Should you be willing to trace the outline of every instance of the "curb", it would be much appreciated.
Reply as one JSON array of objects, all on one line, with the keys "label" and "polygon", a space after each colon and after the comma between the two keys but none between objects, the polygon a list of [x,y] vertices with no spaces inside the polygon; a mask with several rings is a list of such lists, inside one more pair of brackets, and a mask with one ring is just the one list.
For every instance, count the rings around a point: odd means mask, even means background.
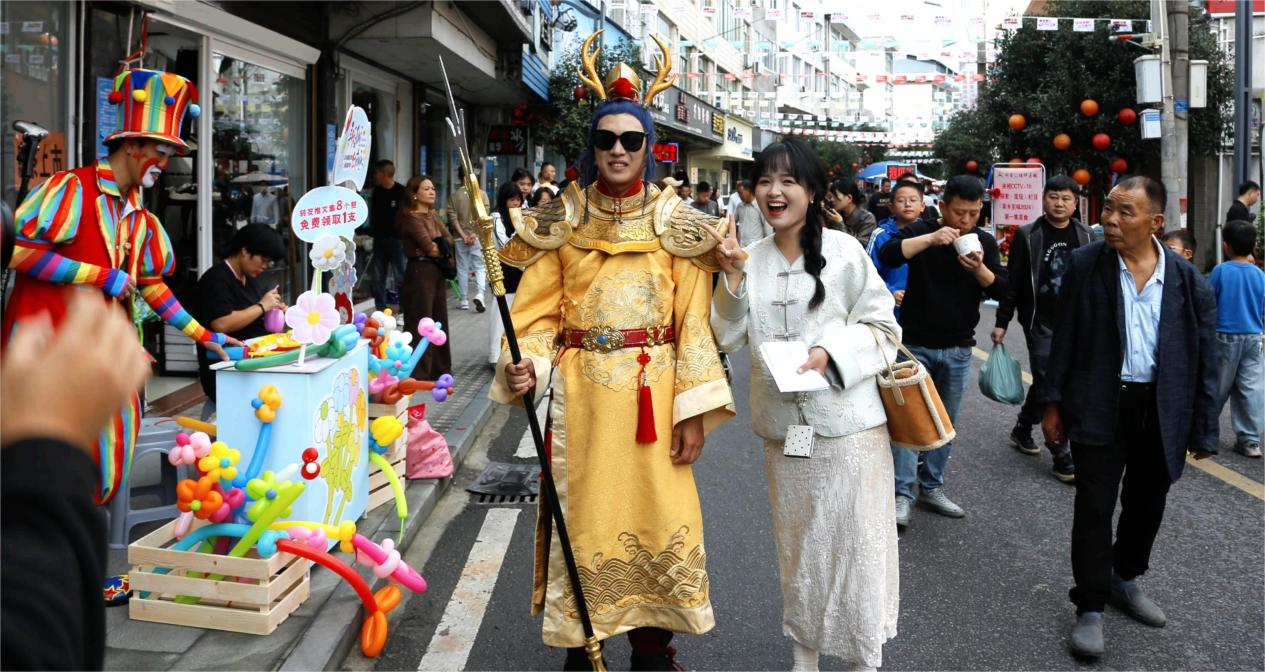
[{"label": "curb", "polygon": [[[350,652],[359,635],[361,602],[353,589],[345,582],[340,582],[317,609],[308,626],[283,655],[276,669],[284,671],[301,671],[336,669]],[[473,398],[455,424],[444,436],[450,447],[454,465],[454,474],[459,470],[487,418],[495,407],[488,395],[491,384],[490,379]],[[410,481],[405,491],[411,515],[403,534],[401,550],[406,549],[429,517],[440,499],[452,487],[455,477],[441,480]],[[384,517],[376,529],[365,535],[375,539],[385,533],[391,537],[397,532],[396,519],[392,514]],[[370,574],[371,589],[376,590],[383,582]]]}]

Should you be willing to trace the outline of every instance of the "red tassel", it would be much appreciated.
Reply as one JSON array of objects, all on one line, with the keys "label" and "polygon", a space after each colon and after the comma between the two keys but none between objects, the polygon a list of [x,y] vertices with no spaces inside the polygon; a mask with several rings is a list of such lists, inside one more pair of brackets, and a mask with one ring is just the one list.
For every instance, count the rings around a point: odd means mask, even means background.
[{"label": "red tassel", "polygon": [[650,361],[650,356],[643,351],[638,357],[638,361],[641,365],[639,376],[641,382],[638,398],[638,421],[636,439],[637,443],[655,443],[657,439],[654,416],[653,401],[650,388],[645,373],[645,367]]}]

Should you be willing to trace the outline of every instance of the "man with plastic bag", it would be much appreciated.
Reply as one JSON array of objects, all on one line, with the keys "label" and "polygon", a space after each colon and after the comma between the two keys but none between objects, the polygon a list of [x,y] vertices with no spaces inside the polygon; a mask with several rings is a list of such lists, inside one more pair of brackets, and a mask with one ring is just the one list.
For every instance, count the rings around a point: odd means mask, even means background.
[{"label": "man with plastic bag", "polygon": [[[1038,457],[1041,451],[1031,437],[1033,426],[1041,422],[1044,406],[1035,399],[1034,390],[1038,389],[1044,379],[1049,358],[1058,298],[1061,291],[1063,274],[1069,266],[1072,251],[1092,241],[1091,229],[1072,216],[1077,206],[1078,184],[1065,174],[1049,178],[1044,188],[1042,216],[1018,229],[1012,241],[1007,265],[1010,283],[1006,296],[1000,300],[991,337],[995,345],[1003,344],[1008,326],[1017,309],[1019,323],[1023,330],[1029,355],[1032,384],[1008,439],[1022,453]],[[1046,444],[1053,458],[1052,476],[1063,482],[1072,484],[1075,479],[1074,463],[1069,445],[1065,441],[1060,444]],[[984,385],[985,373],[982,369],[980,386]]]}]

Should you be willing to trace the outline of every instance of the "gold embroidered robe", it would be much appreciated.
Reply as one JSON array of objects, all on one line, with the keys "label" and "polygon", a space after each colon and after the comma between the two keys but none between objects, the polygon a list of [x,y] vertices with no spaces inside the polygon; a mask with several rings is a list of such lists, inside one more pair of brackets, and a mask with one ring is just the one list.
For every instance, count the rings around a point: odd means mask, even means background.
[{"label": "gold embroidered robe", "polygon": [[[616,201],[591,186],[585,191],[574,185],[542,209],[511,213],[517,235],[500,250],[504,262],[525,269],[511,311],[523,356],[533,360],[537,377],[537,398],[552,383],[550,451],[555,480],[596,635],[601,640],[641,626],[698,634],[713,628],[700,506],[691,467],[673,465],[670,454],[673,426],[700,414],[708,433],[735,412],[709,323],[714,241],[696,225],[702,219],[723,231],[728,224],[689,207],[671,191],[647,185],[648,192]],[[583,633],[556,536],[542,495],[536,527],[536,557],[533,614],[544,613],[543,638],[547,646],[582,647]],[[562,347],[562,329],[637,329],[671,324],[676,342],[647,348],[657,442],[637,444],[639,347],[600,352]],[[508,353],[504,348],[490,396],[500,403],[515,403],[503,379]]]}]

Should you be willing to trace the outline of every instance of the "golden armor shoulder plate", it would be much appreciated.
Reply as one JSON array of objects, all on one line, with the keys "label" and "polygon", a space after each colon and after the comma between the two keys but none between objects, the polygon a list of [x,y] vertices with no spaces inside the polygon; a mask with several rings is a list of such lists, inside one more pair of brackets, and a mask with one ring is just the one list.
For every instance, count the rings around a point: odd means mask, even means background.
[{"label": "golden armor shoulder plate", "polygon": [[522,237],[516,235],[498,250],[498,255],[503,264],[520,269],[524,269],[545,255],[547,251],[533,247],[524,241]]},{"label": "golden armor shoulder plate", "polygon": [[726,235],[729,228],[728,220],[723,217],[714,217],[703,212],[686,203],[671,190],[664,190],[655,207],[656,227],[662,247],[675,256],[693,259],[697,259],[712,251],[718,242],[702,228],[699,223],[706,223],[718,231],[722,236]]},{"label": "golden armor shoulder plate", "polygon": [[573,182],[569,187],[544,206],[525,210],[517,209],[510,209],[510,215],[517,239],[531,247],[544,251],[558,249],[570,239],[576,215],[581,207],[582,193]]}]

